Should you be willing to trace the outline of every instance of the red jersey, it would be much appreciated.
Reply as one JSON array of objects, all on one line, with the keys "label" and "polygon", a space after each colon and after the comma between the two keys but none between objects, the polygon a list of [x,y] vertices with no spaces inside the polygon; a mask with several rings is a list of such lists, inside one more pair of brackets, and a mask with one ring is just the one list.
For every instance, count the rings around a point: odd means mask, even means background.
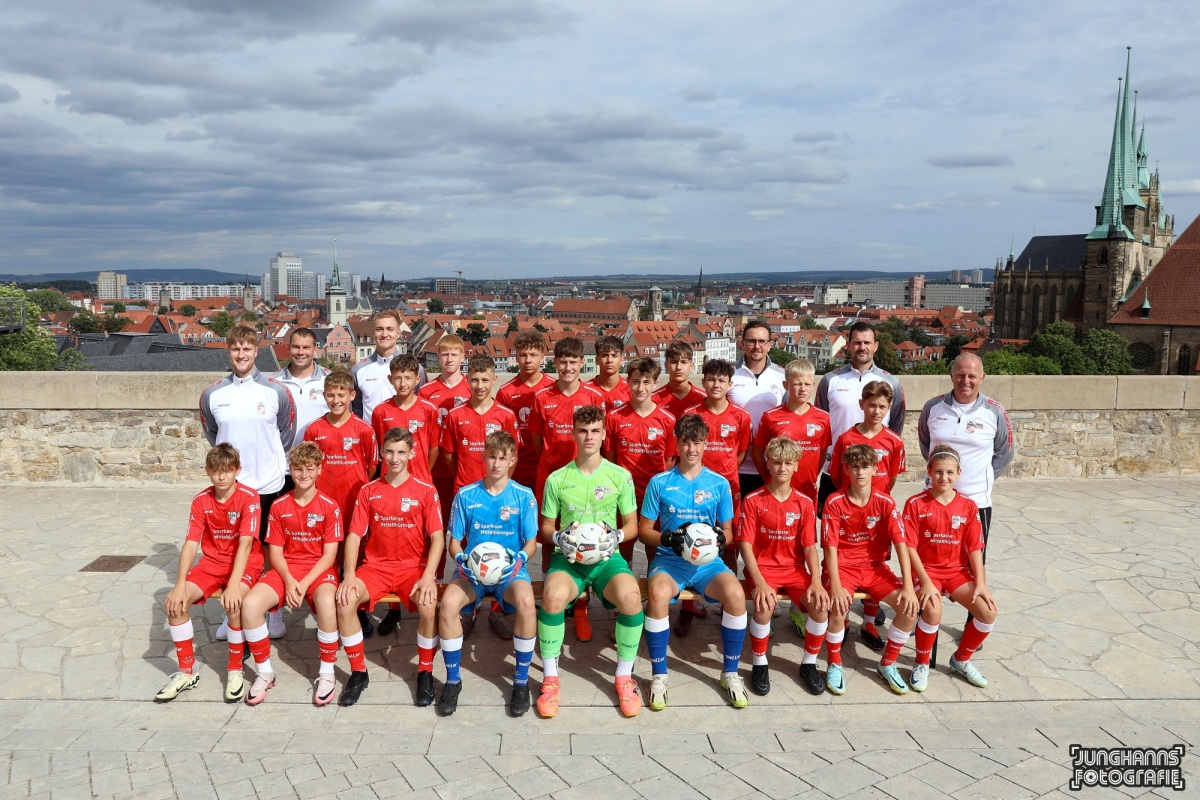
[{"label": "red jersey", "polygon": [[564,466],[576,457],[576,447],[573,435],[573,415],[576,408],[586,406],[597,406],[604,410],[603,394],[587,383],[581,383],[575,393],[567,397],[555,384],[541,390],[535,395],[529,420],[530,434],[542,436],[543,442],[542,451],[538,458],[535,491],[543,485],[550,473]]},{"label": "red jersey", "polygon": [[948,505],[937,502],[927,490],[910,498],[904,508],[904,527],[908,545],[916,549],[926,571],[931,576],[948,573],[955,574],[969,566],[969,553],[984,549],[981,524],[976,503],[958,491]]},{"label": "red jersey", "polygon": [[217,501],[214,488],[210,486],[196,495],[192,501],[186,541],[198,542],[204,557],[218,564],[231,567],[242,537],[252,537],[251,560],[256,553],[261,554],[258,529],[260,515],[259,494],[241,483],[237,483],[231,497],[224,503]]},{"label": "red jersey", "polygon": [[375,433],[372,427],[353,415],[340,427],[334,426],[323,415],[307,427],[303,440],[317,444],[323,455],[321,472],[317,480],[317,489],[339,504],[343,519],[348,519],[359,490],[369,479],[379,459],[379,455]]},{"label": "red jersey", "polygon": [[304,577],[322,557],[324,546],[329,543],[340,543],[343,539],[341,508],[333,499],[318,491],[315,497],[305,506],[298,505],[293,493],[287,493],[272,504],[268,521],[267,544],[282,547],[284,558],[293,577],[298,580]]},{"label": "red jersey", "polygon": [[829,413],[813,406],[801,415],[790,410],[783,404],[767,411],[762,415],[754,440],[754,447],[765,448],[771,439],[781,436],[791,439],[800,446],[801,454],[797,469],[792,480],[792,487],[802,492],[815,503],[817,499],[817,483],[823,463],[824,453],[832,443]]},{"label": "red jersey", "polygon": [[489,434],[502,430],[508,432],[516,439],[517,435],[516,416],[510,409],[493,400],[491,406],[481,414],[468,403],[451,410],[444,419],[440,446],[442,453],[451,453],[455,455],[456,468],[453,486],[455,494],[461,487],[483,479],[486,475],[483,462],[485,441]]},{"label": "red jersey", "polygon": [[554,379],[543,373],[541,380],[532,386],[526,385],[519,375],[500,388],[496,396],[496,400],[513,411],[516,416],[518,435],[518,460],[512,479],[532,489],[536,479],[538,455],[534,450],[529,428],[529,423],[534,395],[539,391],[555,383]]},{"label": "red jersey", "polygon": [[851,502],[845,493],[838,492],[827,498],[823,515],[823,545],[837,549],[839,568],[847,566],[861,567],[887,561],[891,544],[901,545],[907,542],[898,507],[888,494],[873,492],[865,507],[860,507]]},{"label": "red jersey", "polygon": [[418,566],[423,569],[427,565],[432,535],[442,531],[440,500],[436,490],[432,485],[410,476],[396,488],[382,478],[368,483],[360,490],[349,528],[349,534],[367,538],[364,551],[366,564],[372,562],[408,568]]},{"label": "red jersey", "polygon": [[394,397],[378,405],[372,414],[372,425],[381,450],[384,434],[393,427],[403,427],[408,429],[414,438],[414,444],[409,464],[410,473],[415,477],[426,482],[433,482],[429,466],[429,454],[434,448],[439,446],[440,436],[440,426],[438,410],[432,403],[418,396],[412,406],[406,410],[400,407]]},{"label": "red jersey", "polygon": [[[467,380],[462,378],[454,387],[448,387],[438,378],[425,384],[419,391],[419,396],[432,404],[438,411],[439,429],[436,437],[431,438],[431,443],[435,445],[439,442],[441,437],[440,426],[444,425],[444,420],[449,411],[467,402],[472,395]],[[431,473],[435,483],[449,487],[453,481],[453,476],[440,457],[435,463]]]},{"label": "red jersey", "polygon": [[701,389],[689,383],[689,392],[682,398],[676,397],[668,384],[661,387],[652,394],[652,398],[656,404],[663,408],[678,420],[686,410],[704,402],[707,394]]},{"label": "red jersey", "polygon": [[873,437],[867,437],[858,430],[858,425],[854,425],[840,436],[834,446],[830,459],[829,476],[839,490],[845,491],[849,483],[850,477],[841,462],[841,456],[848,447],[861,444],[866,445],[874,450],[879,460],[872,481],[873,490],[890,494],[892,478],[906,472],[906,454],[903,440],[892,431],[886,427]]},{"label": "red jersey", "polygon": [[634,484],[636,497],[639,507],[650,478],[666,470],[668,459],[676,457],[676,442],[674,434],[675,417],[656,405],[649,415],[642,417],[629,404],[617,411],[606,414],[606,435],[605,450],[615,452],[617,465],[631,472]]},{"label": "red jersey", "polygon": [[619,378],[615,386],[610,390],[604,389],[599,383],[599,375],[588,383],[598,390],[604,398],[606,411],[610,413],[620,410],[628,405],[631,401],[630,389],[626,380]]},{"label": "red jersey", "polygon": [[709,430],[703,461],[703,465],[729,480],[734,496],[735,502],[740,500],[738,488],[739,482],[738,474],[740,465],[738,455],[750,448],[752,422],[748,413],[740,407],[730,402],[724,411],[717,413],[710,410],[702,403],[687,409],[684,413],[698,415],[704,420]]},{"label": "red jersey", "polygon": [[798,570],[808,574],[804,553],[805,547],[816,546],[816,517],[814,503],[800,492],[793,489],[785,501],[778,500],[765,486],[748,494],[742,501],[737,534],[738,542],[750,542],[760,571],[764,575]]}]

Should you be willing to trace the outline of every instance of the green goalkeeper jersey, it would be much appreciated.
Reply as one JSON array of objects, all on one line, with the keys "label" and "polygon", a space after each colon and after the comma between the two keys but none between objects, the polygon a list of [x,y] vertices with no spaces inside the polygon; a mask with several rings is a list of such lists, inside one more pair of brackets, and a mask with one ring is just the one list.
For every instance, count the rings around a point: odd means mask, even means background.
[{"label": "green goalkeeper jersey", "polygon": [[631,472],[604,459],[591,475],[584,475],[573,461],[550,475],[545,484],[541,513],[543,517],[559,519],[560,530],[573,523],[605,522],[614,527],[619,527],[619,514],[633,514],[636,510],[636,497]]}]

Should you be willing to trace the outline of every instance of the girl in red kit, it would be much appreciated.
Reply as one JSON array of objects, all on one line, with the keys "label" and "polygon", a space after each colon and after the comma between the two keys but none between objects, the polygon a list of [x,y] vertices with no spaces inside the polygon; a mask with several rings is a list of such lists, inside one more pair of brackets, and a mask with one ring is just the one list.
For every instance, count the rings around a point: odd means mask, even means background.
[{"label": "girl in red kit", "polygon": [[903,522],[921,611],[916,636],[916,662],[911,675],[911,687],[918,692],[927,688],[930,659],[942,614],[942,594],[969,609],[974,618],[966,625],[958,650],[949,661],[949,667],[974,685],[984,689],[989,683],[969,659],[992,630],[996,618],[997,606],[986,586],[982,532],[976,504],[953,488],[961,473],[959,453],[947,444],[935,447],[926,466],[931,488],[907,500]]}]

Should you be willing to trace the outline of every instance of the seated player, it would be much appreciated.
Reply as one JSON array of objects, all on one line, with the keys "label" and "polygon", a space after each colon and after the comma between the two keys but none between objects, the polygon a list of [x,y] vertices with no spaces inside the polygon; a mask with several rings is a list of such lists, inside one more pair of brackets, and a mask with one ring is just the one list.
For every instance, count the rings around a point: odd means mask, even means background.
[{"label": "seated player", "polygon": [[[558,662],[563,643],[566,607],[591,586],[607,609],[617,609],[616,632],[617,664],[614,685],[622,714],[631,718],[640,712],[642,701],[632,675],[644,621],[639,585],[617,547],[637,535],[636,510],[631,473],[600,456],[605,437],[604,410],[596,406],[580,406],[573,413],[574,442],[577,453],[572,462],[550,474],[545,483],[540,528],[543,547],[554,549],[544,583],[541,607],[538,612],[538,642],[544,678],[537,704],[538,715],[547,718],[557,715],[559,704]],[[609,537],[602,550],[605,559],[590,565],[579,564],[570,532],[583,523],[603,524]]]},{"label": "seated player", "polygon": [[963,633],[958,650],[949,661],[949,667],[977,687],[986,688],[989,683],[970,660],[993,628],[998,608],[987,588],[983,552],[984,546],[977,505],[973,501],[956,491],[954,486],[961,473],[959,453],[949,445],[942,444],[934,448],[926,465],[931,488],[908,499],[904,511],[904,524],[921,614],[917,622],[916,661],[911,677],[911,688],[920,692],[927,688],[931,651],[936,641],[942,613],[941,595],[946,595],[969,610],[972,616]]},{"label": "seated player", "polygon": [[753,657],[751,690],[765,696],[770,690],[767,655],[773,611],[778,601],[777,593],[784,589],[794,605],[803,607],[807,616],[804,634],[804,653],[799,673],[802,685],[813,695],[822,695],[825,690],[825,680],[815,664],[827,631],[829,596],[819,581],[812,580],[819,570],[819,551],[816,538],[815,506],[806,496],[792,488],[791,481],[800,457],[799,445],[784,437],[777,437],[766,444],[765,457],[770,478],[766,486],[753,492],[743,500],[738,533],[739,544],[745,565],[745,584],[753,603],[753,615],[749,625]]},{"label": "seated player", "polygon": [[[164,601],[171,636],[180,668],[154,697],[157,702],[166,702],[197,686],[190,605],[203,603],[218,590],[223,591],[221,601],[228,619],[229,662],[225,696],[226,703],[243,700],[247,689],[242,670],[244,647],[241,614],[244,595],[254,585],[262,571],[263,559],[258,530],[259,518],[259,494],[236,481],[241,465],[238,450],[224,442],[212,448],[206,456],[205,469],[212,485],[198,494],[192,501],[187,535],[180,554],[175,585]],[[193,566],[198,547],[202,554],[199,562]]]},{"label": "seated player", "polygon": [[[526,565],[537,548],[538,510],[532,490],[508,479],[518,454],[516,438],[507,431],[496,431],[486,437],[483,450],[484,478],[462,488],[455,497],[451,510],[449,550],[457,565],[456,575],[443,592],[439,614],[439,634],[447,675],[437,707],[439,714],[446,716],[455,713],[462,686],[460,672],[463,632],[460,615],[471,614],[478,601],[486,597],[501,600],[506,613],[517,612],[513,636],[516,663],[509,708],[514,717],[523,715],[530,707],[528,675],[536,640],[537,624],[535,599]],[[467,566],[467,553],[482,542],[494,542],[509,550],[514,560],[496,585],[483,586]]]},{"label": "seated player", "polygon": [[842,465],[851,478],[847,490],[833,494],[827,499],[823,519],[824,569],[823,582],[830,596],[831,608],[826,640],[829,664],[826,683],[832,694],[843,695],[845,688],[840,649],[845,633],[845,620],[855,590],[865,591],[871,599],[890,605],[896,613],[888,632],[888,641],[877,670],[892,691],[904,695],[908,689],[895,664],[898,654],[911,633],[917,611],[907,547],[897,546],[896,551],[902,577],[897,577],[886,563],[891,545],[905,544],[905,533],[896,504],[889,495],[874,491],[872,484],[878,456],[870,446],[853,444],[842,453]]},{"label": "seated player", "polygon": [[703,456],[709,432],[702,418],[690,413],[679,420],[675,427],[678,461],[673,469],[655,476],[648,485],[640,516],[640,537],[647,547],[658,547],[649,569],[646,638],[653,673],[650,691],[650,708],[662,711],[667,705],[667,674],[666,655],[670,633],[668,615],[669,607],[684,588],[692,589],[710,601],[722,603],[721,633],[723,661],[720,684],[733,708],[743,708],[749,703],[738,667],[747,625],[744,589],[731,569],[719,558],[699,567],[681,557],[685,526],[691,523],[704,523],[717,530],[720,550],[731,535],[732,495],[728,480],[703,466]]},{"label": "seated player", "polygon": [[[361,488],[344,547],[343,581],[336,594],[338,626],[352,672],[339,698],[339,705],[352,706],[369,683],[361,628],[356,611],[362,606],[372,606],[387,594],[397,594],[409,610],[418,612],[417,642],[419,658],[415,705],[424,707],[434,703],[435,689],[432,671],[437,644],[437,574],[441,565],[444,546],[439,497],[433,486],[410,476],[407,466],[413,454],[413,436],[406,428],[394,428],[386,432],[382,448],[384,475]],[[360,543],[366,538],[364,562],[358,567]]]},{"label": "seated player", "polygon": [[295,610],[305,601],[316,615],[320,665],[312,700],[317,707],[327,705],[333,698],[336,687],[334,675],[339,639],[334,596],[339,583],[336,560],[343,537],[341,510],[335,501],[316,488],[323,462],[321,451],[314,442],[303,442],[289,453],[289,463],[295,489],[277,500],[269,511],[267,537],[269,569],[244,598],[242,614],[246,642],[256,666],[257,676],[246,697],[249,705],[261,704],[277,680],[271,663],[266,614],[285,605]]}]

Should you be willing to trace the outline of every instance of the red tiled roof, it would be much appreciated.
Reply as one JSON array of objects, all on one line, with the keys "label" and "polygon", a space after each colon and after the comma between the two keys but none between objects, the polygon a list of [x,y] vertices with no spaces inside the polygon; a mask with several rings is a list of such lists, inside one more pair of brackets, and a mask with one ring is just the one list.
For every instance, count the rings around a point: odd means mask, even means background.
[{"label": "red tiled roof", "polygon": [[[1200,217],[1197,217],[1180,236],[1141,284],[1119,308],[1109,321],[1110,324],[1169,325],[1176,326],[1200,326]],[[1143,319],[1141,310],[1148,293],[1151,308],[1149,315]]]},{"label": "red tiled roof", "polygon": [[604,314],[627,315],[633,302],[629,297],[621,297],[607,300],[583,298],[561,298],[554,301],[553,312],[558,317],[573,314]]}]

